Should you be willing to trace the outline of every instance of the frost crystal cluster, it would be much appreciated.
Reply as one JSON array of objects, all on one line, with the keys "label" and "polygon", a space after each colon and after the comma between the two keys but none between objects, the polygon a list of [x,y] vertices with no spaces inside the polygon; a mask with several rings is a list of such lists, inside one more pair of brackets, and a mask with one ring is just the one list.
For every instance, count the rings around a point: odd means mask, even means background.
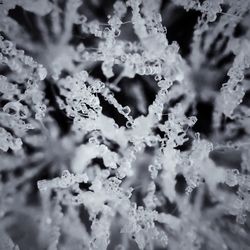
[{"label": "frost crystal cluster", "polygon": [[164,250],[250,250],[250,12],[250,0],[130,0],[126,1],[96,0],[0,0],[0,250]]}]

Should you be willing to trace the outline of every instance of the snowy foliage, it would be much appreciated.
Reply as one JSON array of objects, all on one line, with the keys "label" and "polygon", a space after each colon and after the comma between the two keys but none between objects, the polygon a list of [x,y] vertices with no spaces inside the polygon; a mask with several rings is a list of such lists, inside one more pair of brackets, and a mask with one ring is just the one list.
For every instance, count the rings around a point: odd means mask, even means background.
[{"label": "snowy foliage", "polygon": [[177,250],[248,250],[250,245],[250,78],[250,0],[129,0],[125,1],[79,0],[1,0],[0,5],[0,250],[79,250],[83,249],[98,250],[162,249]]}]

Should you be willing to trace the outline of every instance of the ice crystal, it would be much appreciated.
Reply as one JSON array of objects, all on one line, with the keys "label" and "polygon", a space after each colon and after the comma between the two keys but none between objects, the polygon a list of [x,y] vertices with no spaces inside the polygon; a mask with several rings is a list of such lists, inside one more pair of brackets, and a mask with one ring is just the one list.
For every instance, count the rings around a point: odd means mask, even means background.
[{"label": "ice crystal", "polygon": [[104,1],[99,0],[1,0],[0,5],[0,250],[73,250],[88,249],[104,250],[155,249],[186,250],[221,249],[228,250],[249,249],[250,223],[250,95],[249,79],[250,57],[250,0],[244,0],[153,0]]}]

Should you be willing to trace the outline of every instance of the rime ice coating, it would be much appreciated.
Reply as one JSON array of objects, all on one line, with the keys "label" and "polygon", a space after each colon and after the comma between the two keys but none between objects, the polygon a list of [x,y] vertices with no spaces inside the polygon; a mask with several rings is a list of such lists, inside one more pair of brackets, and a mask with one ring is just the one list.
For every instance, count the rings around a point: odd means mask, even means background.
[{"label": "rime ice coating", "polygon": [[136,249],[203,250],[248,250],[250,245],[250,166],[250,99],[249,95],[250,41],[250,0],[129,0],[125,1],[37,0],[1,0],[0,5],[0,250],[43,250],[103,250],[107,249],[124,250]]}]

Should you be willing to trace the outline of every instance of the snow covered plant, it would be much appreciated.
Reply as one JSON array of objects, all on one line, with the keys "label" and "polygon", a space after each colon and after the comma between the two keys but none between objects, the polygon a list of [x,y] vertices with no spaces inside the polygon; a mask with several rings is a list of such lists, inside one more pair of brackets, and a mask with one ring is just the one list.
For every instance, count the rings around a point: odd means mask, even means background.
[{"label": "snow covered plant", "polygon": [[0,0],[0,250],[164,250],[249,250],[250,244],[250,12],[250,0],[130,0],[126,1],[96,0]]}]

